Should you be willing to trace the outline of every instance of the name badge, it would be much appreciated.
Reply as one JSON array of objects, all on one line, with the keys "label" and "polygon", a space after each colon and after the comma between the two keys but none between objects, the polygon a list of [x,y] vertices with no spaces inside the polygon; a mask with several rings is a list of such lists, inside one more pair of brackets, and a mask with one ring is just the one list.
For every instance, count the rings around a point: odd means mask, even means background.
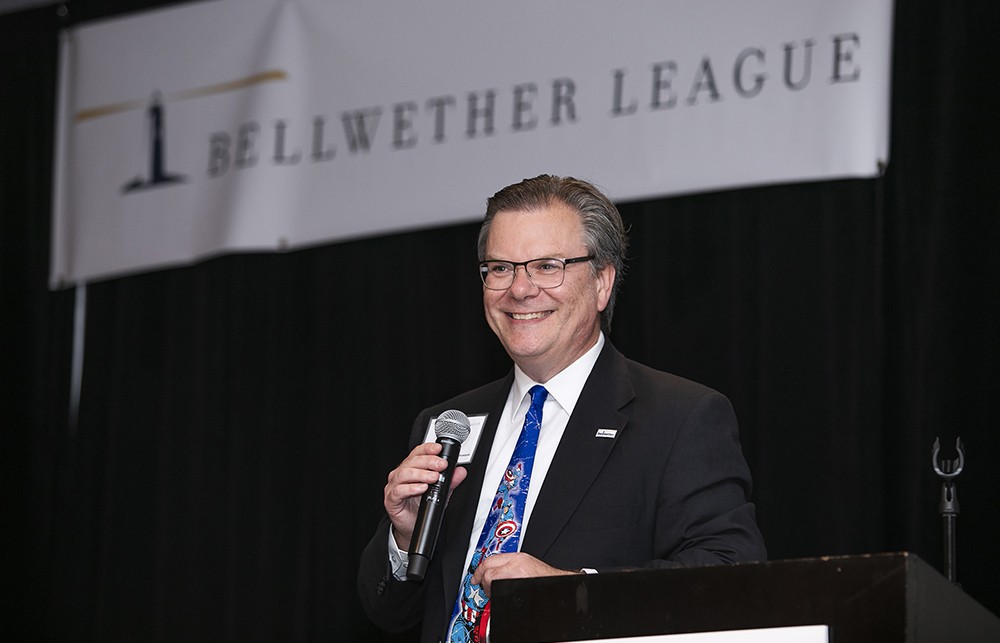
[{"label": "name badge", "polygon": [[[483,430],[488,414],[468,416],[470,423],[470,433],[467,439],[462,443],[457,464],[464,465],[471,463],[473,457]],[[437,438],[434,429],[434,425],[437,418],[435,417],[430,420],[425,436],[425,442],[436,442]]]}]

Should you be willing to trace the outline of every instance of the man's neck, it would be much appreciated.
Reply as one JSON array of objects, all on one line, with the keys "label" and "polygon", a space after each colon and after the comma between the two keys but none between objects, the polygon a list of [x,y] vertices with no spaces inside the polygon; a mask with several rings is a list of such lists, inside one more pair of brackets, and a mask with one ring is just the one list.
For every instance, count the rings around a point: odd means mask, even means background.
[{"label": "man's neck", "polygon": [[603,345],[603,333],[599,330],[590,342],[587,343],[585,348],[576,353],[572,358],[565,361],[565,363],[554,364],[548,364],[534,363],[529,360],[522,360],[516,363],[517,367],[534,382],[541,384],[546,383],[578,361],[600,343]]}]

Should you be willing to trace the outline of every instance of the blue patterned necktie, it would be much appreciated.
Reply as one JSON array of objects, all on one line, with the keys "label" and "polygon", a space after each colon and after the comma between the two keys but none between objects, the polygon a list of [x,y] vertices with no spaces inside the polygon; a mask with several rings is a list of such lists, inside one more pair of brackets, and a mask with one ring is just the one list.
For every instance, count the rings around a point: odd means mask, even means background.
[{"label": "blue patterned necktie", "polygon": [[485,641],[486,624],[489,618],[489,601],[480,586],[471,584],[472,576],[483,558],[496,553],[516,552],[520,536],[521,526],[542,418],[542,409],[548,392],[543,386],[537,385],[530,389],[531,403],[508,466],[500,483],[466,574],[464,578],[449,627],[447,641],[454,643],[464,643]]}]

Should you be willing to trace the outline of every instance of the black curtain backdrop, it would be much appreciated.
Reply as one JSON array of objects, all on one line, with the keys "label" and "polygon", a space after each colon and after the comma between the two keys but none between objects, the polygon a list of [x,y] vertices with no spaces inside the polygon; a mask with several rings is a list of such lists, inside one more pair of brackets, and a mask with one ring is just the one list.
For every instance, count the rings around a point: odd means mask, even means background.
[{"label": "black curtain backdrop", "polygon": [[[0,368],[6,586],[16,597],[4,606],[3,637],[8,640],[410,640],[379,635],[365,620],[353,587],[358,555],[378,522],[386,473],[402,458],[411,421],[420,408],[505,373],[508,361],[483,320],[475,261],[476,224],[418,231],[283,254],[225,256],[193,266],[90,284],[87,289],[86,352],[79,420],[70,423],[69,398],[74,292],[47,290],[58,29],[55,7],[0,16]],[[896,8],[891,159],[883,178],[765,187],[620,205],[633,237],[631,262],[612,333],[614,344],[639,361],[709,384],[730,396],[740,417],[744,447],[755,477],[754,496],[772,559],[908,549],[941,568],[940,482],[931,469],[931,445],[940,435],[948,458],[959,435],[967,447],[966,469],[959,478],[958,575],[968,594],[1000,613],[1000,445],[996,415],[1000,277],[997,172],[998,56],[994,41],[1000,16],[994,2],[901,1]],[[74,0],[69,6],[73,21],[105,17],[163,2]]]}]

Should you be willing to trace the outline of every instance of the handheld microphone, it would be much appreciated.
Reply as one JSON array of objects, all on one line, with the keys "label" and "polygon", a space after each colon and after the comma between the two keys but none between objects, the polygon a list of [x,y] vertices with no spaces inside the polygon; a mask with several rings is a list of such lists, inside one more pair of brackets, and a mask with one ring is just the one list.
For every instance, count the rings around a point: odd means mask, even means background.
[{"label": "handheld microphone", "polygon": [[408,554],[407,580],[422,581],[437,542],[448,496],[451,481],[457,462],[462,442],[469,436],[471,430],[469,418],[459,410],[447,410],[435,420],[434,428],[438,443],[442,445],[442,452],[438,455],[447,461],[447,468],[439,474],[438,480],[429,486],[422,498],[415,524]]}]

